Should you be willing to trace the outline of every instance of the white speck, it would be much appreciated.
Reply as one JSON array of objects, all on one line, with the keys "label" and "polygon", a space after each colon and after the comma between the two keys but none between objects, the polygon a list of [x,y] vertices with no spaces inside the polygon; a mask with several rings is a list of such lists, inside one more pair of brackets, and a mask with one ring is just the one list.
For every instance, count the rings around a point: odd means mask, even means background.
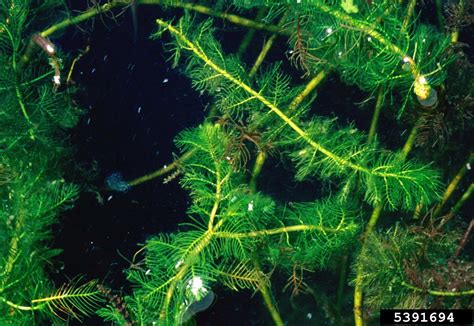
[{"label": "white speck", "polygon": [[164,165],[163,168],[166,169],[167,167],[167,165]]},{"label": "white speck", "polygon": [[299,0],[295,1],[299,4],[301,3],[301,0]]},{"label": "white speck", "polygon": [[140,115],[142,109],[142,108],[143,107],[139,106],[137,111]]},{"label": "white speck", "polygon": [[96,70],[96,68],[93,68],[91,71],[92,75]]},{"label": "white speck", "polygon": [[56,85],[60,85],[60,77],[59,75],[55,75],[54,77],[53,75],[53,81]]},{"label": "white speck", "polygon": [[88,118],[86,123],[88,124],[86,125],[89,125],[91,121],[91,118]]},{"label": "white speck", "polygon": [[226,160],[229,161],[232,159],[228,156],[226,156]]},{"label": "white speck", "polygon": [[146,270],[145,275],[149,275],[151,273],[151,269],[147,269],[149,270]]},{"label": "white speck", "polygon": [[342,55],[342,51],[340,51],[339,53],[338,51],[338,56],[341,57]]},{"label": "white speck", "polygon": [[467,170],[471,170],[471,166],[470,163],[467,163],[466,166]]},{"label": "white speck", "polygon": [[333,31],[334,30],[330,27],[329,26],[326,30],[326,31],[327,34],[331,34]]},{"label": "white speck", "polygon": [[293,50],[289,50],[288,53],[291,54],[294,52]]},{"label": "white speck", "polygon": [[252,200],[249,204],[248,202],[248,209],[249,213],[251,210],[252,212],[254,208],[254,204]]},{"label": "white speck", "polygon": [[219,88],[218,86],[216,89],[216,92],[220,92],[221,90],[220,86]]},{"label": "white speck", "polygon": [[164,78],[166,79],[163,79],[162,83],[166,83],[170,80],[168,78]]},{"label": "white speck", "polygon": [[308,320],[312,319],[312,314],[311,313],[307,313],[306,317]]},{"label": "white speck", "polygon": [[202,90],[199,92],[199,93],[201,97],[204,93],[204,90]]},{"label": "white speck", "polygon": [[371,39],[370,35],[367,39],[369,42],[372,41],[372,37]]},{"label": "white speck", "polygon": [[93,245],[95,243],[92,241],[90,241],[90,244]]},{"label": "white speck", "polygon": [[52,55],[55,51],[55,50],[53,46],[49,44],[47,44],[46,47],[47,52],[51,53]]},{"label": "white speck", "polygon": [[203,290],[205,291],[204,285],[202,279],[198,276],[194,276],[188,283],[187,287],[190,288],[191,291],[195,297],[199,297]]},{"label": "white speck", "polygon": [[426,38],[423,38],[422,42],[425,43],[426,42]]},{"label": "white speck", "polygon": [[106,55],[103,57],[103,61],[106,61],[108,57],[108,55]]},{"label": "white speck", "polygon": [[177,269],[182,265],[183,261],[182,259],[178,261],[175,266],[175,269]]},{"label": "white speck", "polygon": [[420,76],[418,79],[418,82],[421,84],[426,84],[427,82],[426,78],[424,76]]},{"label": "white speck", "polygon": [[80,71],[80,75],[83,75],[83,71]]},{"label": "white speck", "polygon": [[107,201],[110,201],[113,197],[113,195],[110,195],[107,199]]},{"label": "white speck", "polygon": [[410,58],[407,56],[406,55],[403,59],[403,62],[408,63],[410,62]]},{"label": "white speck", "polygon": [[400,135],[401,136],[403,136],[407,131],[407,129],[404,129]]}]

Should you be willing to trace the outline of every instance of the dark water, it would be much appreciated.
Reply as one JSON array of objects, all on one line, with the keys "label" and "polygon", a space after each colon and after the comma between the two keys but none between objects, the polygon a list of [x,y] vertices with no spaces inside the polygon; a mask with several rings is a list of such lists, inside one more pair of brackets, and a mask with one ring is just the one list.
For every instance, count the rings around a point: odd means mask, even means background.
[{"label": "dark water", "polygon": [[[77,53],[77,49],[90,45],[90,49],[77,64],[73,78],[79,87],[77,102],[87,110],[73,136],[77,152],[75,157],[82,172],[77,171],[74,178],[80,180],[89,177],[90,184],[83,189],[74,209],[65,213],[55,231],[56,238],[54,246],[65,250],[59,258],[65,263],[54,277],[58,284],[78,275],[99,279],[116,291],[130,292],[130,284],[126,282],[123,270],[130,266],[131,257],[149,237],[160,232],[176,231],[176,226],[187,219],[185,212],[189,202],[188,194],[174,181],[163,185],[161,178],[138,186],[125,193],[112,192],[105,189],[104,181],[111,173],[120,172],[127,181],[153,171],[172,161],[173,146],[172,139],[183,129],[195,126],[203,121],[210,100],[192,90],[190,81],[177,70],[172,70],[160,40],[152,41],[147,38],[154,29],[153,19],[162,14],[158,9],[140,10],[137,39],[133,40],[133,29],[129,12],[125,12],[118,25],[112,19],[97,20],[90,36],[76,29],[69,29],[57,42],[68,52]],[[214,288],[216,300],[213,306],[197,318],[197,325],[244,325],[270,325],[271,321],[259,295],[244,291],[237,294]],[[342,123],[355,120],[358,128],[368,130],[371,111],[355,110],[353,103],[361,102],[367,95],[341,84],[336,77],[330,77],[320,90],[324,97],[318,97],[315,113],[330,116],[336,111]],[[291,184],[292,175],[281,175],[277,157],[268,161],[260,186],[277,199],[282,201],[315,199],[312,197],[295,197],[295,193],[318,195],[318,185],[308,183],[281,190],[280,184]],[[387,131],[381,140],[388,146],[399,146],[404,139],[398,136],[403,131],[388,119],[381,119],[380,127]],[[308,296],[299,306],[297,320],[312,325],[319,316],[305,316],[318,302]],[[234,50],[245,31],[234,27],[231,32],[221,36],[229,51]],[[289,306],[288,293],[275,293],[283,312],[295,308]],[[324,273],[317,273],[313,281],[328,285],[337,282]],[[275,46],[281,50],[270,55],[284,58],[285,42]],[[102,324],[99,319],[90,319],[87,325]],[[246,56],[251,57],[260,47],[254,47]],[[278,178],[268,176],[280,173]],[[180,12],[170,12],[169,17]]]},{"label": "dark water", "polygon": [[[90,49],[77,64],[73,78],[79,87],[76,101],[87,110],[73,136],[74,147],[78,150],[75,156],[78,168],[74,177],[81,183],[89,179],[73,209],[63,214],[60,224],[55,227],[55,247],[64,249],[59,258],[64,264],[57,267],[58,273],[53,276],[58,285],[78,275],[84,275],[87,279],[98,278],[118,293],[130,293],[130,285],[126,280],[123,270],[130,267],[131,257],[149,237],[160,232],[175,232],[178,224],[185,221],[189,199],[176,180],[164,185],[161,178],[135,187],[125,193],[111,192],[105,188],[105,178],[115,172],[121,173],[125,180],[130,180],[156,170],[171,162],[175,148],[172,140],[181,130],[195,126],[203,121],[210,100],[192,90],[190,81],[177,70],[171,69],[161,41],[152,41],[147,38],[155,28],[152,23],[157,16],[156,12],[140,12],[138,40],[133,41],[133,30],[130,17],[122,17],[120,25],[109,19],[96,21],[91,37],[79,30],[71,29],[59,39],[55,40],[67,52],[73,53],[89,44]],[[240,320],[255,320],[254,325],[266,325],[268,316],[261,317],[261,298],[245,292],[237,294],[216,290],[216,300],[212,307],[198,316],[198,325],[224,324],[240,326]],[[86,319],[87,326],[105,324],[98,318]]]}]

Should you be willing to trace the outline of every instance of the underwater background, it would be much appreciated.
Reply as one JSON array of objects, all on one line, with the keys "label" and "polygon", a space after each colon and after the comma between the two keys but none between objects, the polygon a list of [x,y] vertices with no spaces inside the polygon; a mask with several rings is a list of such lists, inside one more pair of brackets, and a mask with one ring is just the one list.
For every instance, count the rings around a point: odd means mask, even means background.
[{"label": "underwater background", "polygon": [[[180,154],[173,140],[184,130],[192,130],[205,120],[214,100],[208,92],[196,90],[183,64],[173,68],[166,44],[173,41],[172,35],[164,34],[158,40],[149,38],[157,29],[156,18],[175,22],[184,15],[183,10],[156,6],[127,7],[111,14],[107,14],[48,38],[60,51],[74,58],[83,53],[75,65],[72,77],[74,90],[71,100],[84,111],[77,124],[69,133],[72,162],[65,177],[68,182],[80,185],[80,193],[71,208],[63,212],[52,228],[51,247],[63,249],[48,268],[48,274],[56,285],[67,283],[79,275],[99,280],[120,297],[128,296],[139,286],[127,280],[127,268],[148,274],[146,267],[132,257],[149,241],[160,233],[187,232],[188,210],[194,200],[189,191],[181,186],[179,176],[170,180],[159,178],[131,187],[122,192],[110,189],[112,178],[129,181],[166,166]],[[339,306],[334,305],[340,274],[351,280],[355,278],[356,270],[350,258],[362,242],[361,233],[344,247],[348,254],[336,255],[331,265],[317,270],[301,267],[301,275],[308,290],[295,296],[288,284],[288,274],[292,269],[269,271],[273,296],[286,325],[353,325],[353,284],[348,280],[337,294]],[[348,84],[336,73],[329,75],[318,87],[314,100],[308,107],[308,114],[336,120],[340,124],[358,130],[369,131],[376,96]],[[222,283],[211,287],[216,299],[183,325],[275,325],[263,302],[258,290],[246,287],[233,292]],[[282,154],[269,155],[259,177],[258,190],[285,208],[299,207],[297,203],[315,201],[343,186],[343,182],[305,178],[295,181],[295,174]],[[473,149],[472,100],[466,107],[465,126],[453,127],[428,144],[420,142],[415,146],[420,159],[441,168],[443,180],[451,180]],[[376,137],[387,152],[402,148],[413,124],[415,113],[407,112],[408,119],[396,120],[393,113],[382,112]],[[292,84],[305,84],[308,78],[288,59],[293,48],[285,37],[278,37],[266,58],[268,62],[281,61],[281,71],[288,76]],[[235,53],[248,29],[222,20],[214,19],[215,35],[225,53]],[[388,209],[376,227],[389,230],[414,223],[413,213],[405,214]],[[427,24],[438,25],[434,0],[417,2],[418,21]],[[463,205],[455,224],[450,230],[464,231],[472,219],[473,200],[469,199]],[[463,52],[469,63],[473,62],[472,36],[474,31],[471,23],[463,29],[459,42],[465,44]],[[249,65],[258,55],[267,36],[254,38],[242,57]],[[111,323],[91,315],[83,320],[67,319],[67,325],[102,325]],[[96,3],[66,1],[67,8],[73,13],[81,13]],[[473,181],[471,169],[468,167],[458,194],[464,193]],[[471,261],[474,244],[466,239],[462,255],[465,262]],[[449,307],[472,308],[473,303],[471,295],[456,303],[449,302]],[[372,212],[372,206],[359,202],[361,213],[366,221]],[[241,9],[236,13],[253,17],[259,14],[256,8]],[[474,283],[471,271],[467,268],[464,286]],[[473,70],[471,65],[464,72],[468,81]],[[252,7],[244,1],[238,2],[243,8]],[[368,325],[378,325],[378,320],[372,320]],[[245,172],[251,171],[252,158]],[[395,104],[400,99],[395,96],[391,99]],[[278,127],[269,123],[267,130]],[[472,80],[465,87],[474,88]],[[376,314],[368,308],[367,315]],[[448,6],[452,1],[444,1],[443,5]],[[447,96],[440,93],[444,102]],[[133,21],[135,13],[138,25]],[[342,266],[342,271],[333,271]]]}]

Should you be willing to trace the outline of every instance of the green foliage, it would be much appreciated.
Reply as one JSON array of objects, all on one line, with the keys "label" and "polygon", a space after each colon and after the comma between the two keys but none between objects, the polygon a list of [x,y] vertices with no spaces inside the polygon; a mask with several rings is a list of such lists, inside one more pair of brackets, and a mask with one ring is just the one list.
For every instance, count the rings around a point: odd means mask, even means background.
[{"label": "green foliage", "polygon": [[[212,35],[209,20],[192,29],[193,21],[189,19],[181,19],[177,29],[163,22],[158,22],[162,28],[168,28],[177,40],[172,46],[174,62],[179,59],[182,51],[189,50],[191,57],[186,60],[186,70],[197,90],[209,90],[210,95],[216,95],[218,105],[225,115],[231,116],[236,120],[247,119],[251,129],[263,128],[264,139],[277,145],[282,152],[289,152],[297,168],[297,179],[301,180],[309,176],[318,176],[324,179],[336,177],[342,179],[345,195],[353,190],[355,181],[362,182],[362,187],[365,191],[364,197],[368,203],[374,206],[380,203],[392,210],[399,208],[406,210],[413,209],[418,203],[429,204],[438,199],[441,186],[438,173],[428,166],[405,160],[396,154],[384,154],[372,145],[367,145],[363,136],[353,127],[337,130],[333,125],[334,120],[325,118],[307,118],[304,110],[280,109],[280,105],[289,105],[290,97],[298,92],[294,89],[290,90],[289,82],[276,67],[269,70],[253,86],[246,76],[236,56],[226,60],[217,42]],[[268,130],[271,124],[273,130]]]},{"label": "green foliage", "polygon": [[[358,257],[357,265],[353,268],[362,266],[364,271],[362,285],[366,298],[364,302],[370,310],[376,311],[385,307],[395,307],[409,309],[424,307],[425,308],[433,308],[432,295],[439,295],[442,299],[444,290],[444,296],[450,297],[455,286],[455,292],[466,290],[471,290],[468,284],[463,281],[462,267],[457,268],[460,272],[456,275],[447,273],[443,275],[445,267],[455,270],[454,264],[462,264],[468,272],[473,266],[468,262],[456,262],[453,256],[459,241],[460,235],[456,232],[438,233],[435,229],[431,229],[427,226],[404,228],[397,226],[384,232],[372,234],[368,240],[367,251]],[[425,233],[421,233],[419,228],[426,228]],[[469,271],[468,275],[473,275]]]},{"label": "green foliage", "polygon": [[37,53],[29,60],[25,59],[26,52],[31,51],[30,35],[43,23],[42,19],[49,17],[51,11],[62,6],[62,1],[45,1],[40,4],[27,1],[2,1],[0,5],[0,268],[0,324],[30,325],[42,323],[46,317],[56,322],[62,311],[79,319],[81,314],[90,314],[95,308],[99,298],[94,282],[81,285],[73,283],[56,290],[47,275],[46,267],[61,250],[49,248],[51,237],[51,225],[56,222],[58,213],[71,207],[79,192],[79,187],[64,180],[65,164],[68,154],[65,130],[75,126],[81,111],[72,104],[70,94],[56,91],[51,81],[54,71],[48,64],[48,56],[42,52]]},{"label": "green foliage", "polygon": [[[358,228],[357,213],[343,207],[334,208],[334,203],[330,201],[295,206],[291,209],[283,209],[278,214],[272,201],[260,194],[250,194],[246,185],[241,183],[240,173],[233,171],[232,166],[224,155],[229,139],[220,126],[205,124],[195,129],[182,132],[175,141],[182,151],[193,151],[193,156],[183,164],[184,175],[181,182],[191,192],[192,204],[189,210],[191,221],[185,224],[188,229],[171,235],[161,235],[149,240],[146,245],[145,267],[138,270],[130,270],[129,279],[138,284],[134,296],[140,305],[140,311],[147,310],[145,324],[158,317],[165,325],[176,324],[187,306],[198,299],[190,297],[187,290],[192,282],[198,277],[207,291],[217,282],[235,290],[246,288],[258,289],[268,283],[267,276],[254,266],[251,261],[254,251],[263,254],[266,250],[272,251],[274,244],[295,248],[294,260],[282,259],[278,263],[289,265],[296,261],[302,266],[325,266],[328,262],[331,251],[346,245],[352,240]],[[283,245],[274,239],[287,238]],[[261,246],[268,247],[263,252]],[[133,319],[140,318],[138,314]]]},{"label": "green foliage", "polygon": [[287,14],[284,26],[292,33],[290,44],[293,49],[290,58],[296,66],[302,70],[306,76],[322,69],[335,69],[342,80],[349,84],[353,84],[366,91],[373,92],[382,84],[387,90],[402,92],[405,98],[405,103],[399,107],[397,114],[399,119],[405,111],[407,100],[411,100],[410,91],[412,91],[419,76],[428,76],[430,86],[440,85],[446,79],[446,68],[456,57],[449,51],[450,39],[430,26],[417,23],[416,19],[410,22],[406,15],[410,15],[400,3],[383,1],[379,2],[353,1],[355,10],[346,10],[343,1],[303,1],[299,5],[286,1],[245,1],[235,0],[233,5],[245,7],[270,6],[283,6]]},{"label": "green foliage", "polygon": [[[69,151],[65,132],[76,125],[81,112],[71,101],[72,88],[62,91],[50,81],[62,68],[62,53],[51,54],[39,48],[31,37],[54,19],[48,13],[61,11],[62,1],[50,0],[39,3],[26,0],[0,3],[0,272],[0,324],[32,325],[48,319],[59,324],[59,318],[88,316],[97,311],[104,319],[120,325],[178,325],[191,316],[188,309],[206,298],[213,289],[248,290],[261,291],[267,307],[279,326],[278,311],[271,299],[272,275],[289,277],[292,288],[290,301],[302,290],[314,294],[311,281],[303,280],[303,271],[330,270],[351,250],[359,252],[355,259],[356,283],[364,291],[365,305],[372,309],[400,307],[409,308],[431,307],[431,296],[448,297],[443,303],[448,308],[467,303],[448,298],[472,294],[470,272],[473,264],[452,257],[460,237],[459,232],[442,231],[432,223],[427,227],[413,223],[372,233],[375,213],[384,210],[410,212],[429,207],[441,194],[441,173],[419,159],[407,159],[407,149],[388,151],[350,124],[344,125],[335,118],[322,117],[313,113],[315,96],[306,96],[307,87],[295,83],[281,62],[268,63],[250,76],[245,62],[239,56],[225,53],[215,35],[214,20],[202,20],[191,14],[193,10],[247,25],[249,20],[215,11],[233,5],[243,16],[256,6],[265,17],[254,25],[286,36],[291,48],[289,59],[306,77],[322,71],[333,71],[343,81],[371,94],[381,87],[391,98],[398,119],[413,107],[415,96],[423,101],[423,93],[445,82],[447,67],[455,57],[449,50],[449,37],[418,21],[409,6],[393,1],[287,1],[215,1],[213,10],[196,2],[158,1],[162,5],[187,8],[184,17],[172,24],[159,18],[155,39],[170,31],[173,40],[166,45],[173,66],[183,68],[197,91],[206,93],[214,99],[212,115],[203,125],[181,132],[174,141],[183,157],[174,163],[182,174],[181,186],[189,192],[192,202],[187,211],[189,218],[176,232],[154,235],[135,256],[127,276],[134,286],[132,295],[114,296],[94,281],[80,285],[76,280],[56,290],[46,276],[46,266],[59,251],[48,247],[51,226],[60,211],[72,207],[80,188],[64,180]],[[278,168],[293,170],[296,184],[305,181],[322,188],[324,197],[307,202],[282,203],[248,185],[248,166],[268,153],[280,159]],[[53,26],[49,33],[123,5],[129,1],[114,1]],[[360,249],[358,235],[369,208],[375,207]],[[344,280],[343,265],[336,307],[340,311]],[[332,295],[320,294],[327,307]],[[456,284],[458,293],[452,293],[452,284]]]},{"label": "green foliage", "polygon": [[97,287],[97,281],[94,280],[77,286],[74,281],[69,284],[65,284],[54,292],[53,294],[47,297],[32,300],[32,303],[42,306],[47,306],[51,313],[61,318],[60,313],[68,315],[80,320],[81,320],[81,315],[89,316],[95,313],[95,311],[103,301],[102,295],[101,294]]}]

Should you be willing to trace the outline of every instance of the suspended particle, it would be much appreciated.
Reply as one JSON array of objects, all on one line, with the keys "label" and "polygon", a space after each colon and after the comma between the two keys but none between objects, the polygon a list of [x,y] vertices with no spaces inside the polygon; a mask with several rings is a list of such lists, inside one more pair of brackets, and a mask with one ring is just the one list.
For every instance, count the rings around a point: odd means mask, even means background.
[{"label": "suspended particle", "polygon": [[166,83],[170,80],[168,78],[164,78],[166,79],[163,79],[162,83]]},{"label": "suspended particle", "polygon": [[254,210],[254,204],[253,200],[249,203],[248,204],[248,210],[249,212]]}]

